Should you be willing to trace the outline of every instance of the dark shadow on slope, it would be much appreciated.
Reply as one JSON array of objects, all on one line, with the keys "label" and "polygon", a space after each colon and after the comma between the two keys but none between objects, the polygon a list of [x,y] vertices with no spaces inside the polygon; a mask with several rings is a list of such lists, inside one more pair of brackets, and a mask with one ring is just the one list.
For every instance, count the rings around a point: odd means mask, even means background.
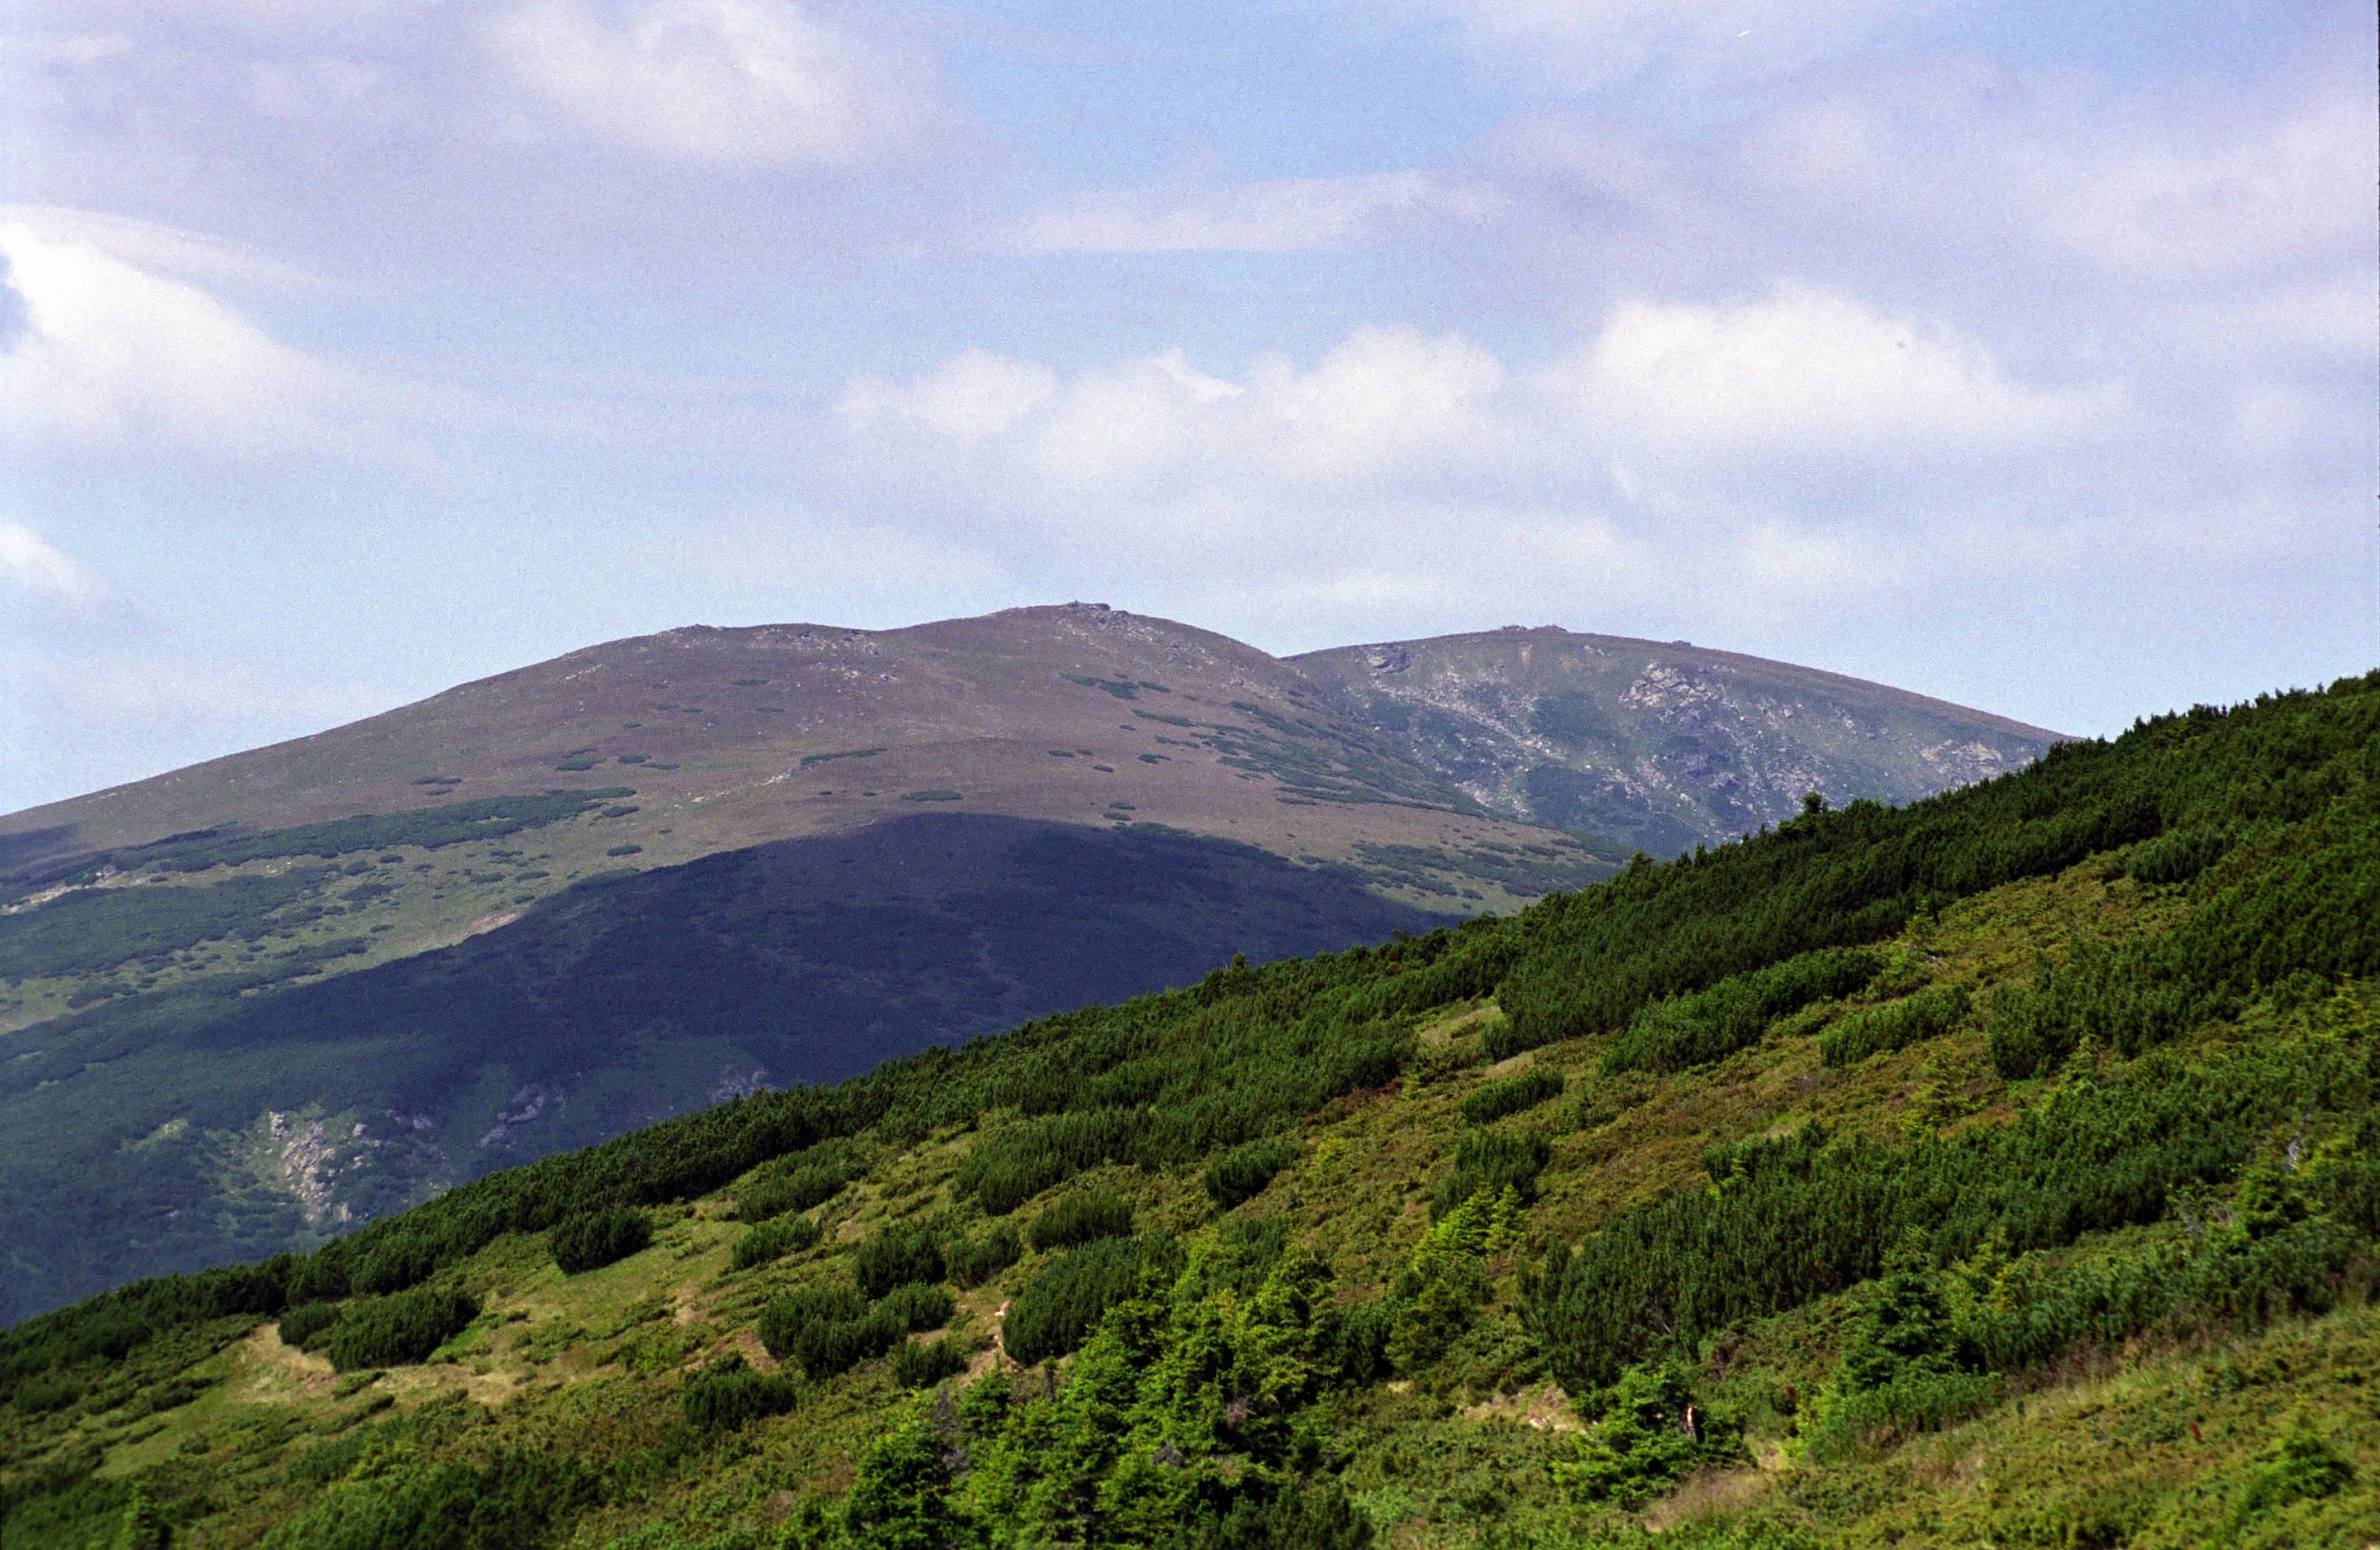
[{"label": "dark shadow on slope", "polygon": [[[13,1271],[0,1302],[7,1321],[136,1276],[262,1256],[361,1219],[402,1207],[428,1188],[599,1139],[750,1085],[835,1081],[933,1043],[954,1044],[1053,1011],[1190,983],[1242,950],[1253,962],[1332,949],[1444,922],[1365,893],[1339,872],[1306,869],[1253,847],[1147,827],[1116,830],[958,814],[914,816],[843,836],[783,842],[571,887],[508,926],[444,949],[306,985],[238,997],[194,988],[133,999],[26,1031],[0,1075],[0,1149]],[[343,1119],[296,1159],[287,1149],[309,1108]],[[296,1178],[314,1166],[316,1220],[273,1177]],[[268,1109],[292,1115],[278,1133],[260,1119]]]}]

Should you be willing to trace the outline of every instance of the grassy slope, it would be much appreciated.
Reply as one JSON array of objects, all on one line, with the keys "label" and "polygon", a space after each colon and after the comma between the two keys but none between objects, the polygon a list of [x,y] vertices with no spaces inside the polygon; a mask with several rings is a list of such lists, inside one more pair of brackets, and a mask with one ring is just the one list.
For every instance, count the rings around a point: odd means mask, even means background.
[{"label": "grassy slope", "polygon": [[[1494,1297],[1442,1353],[1325,1394],[1310,1411],[1325,1454],[1388,1544],[1576,1543],[1658,1525],[1683,1543],[2193,1545],[2211,1542],[2292,1434],[2310,1429],[2356,1472],[2344,1490],[2240,1518],[2238,1544],[2360,1546],[2380,1531],[2380,1315],[2370,1305],[2370,1246],[2350,1263],[2330,1310],[2258,1320],[2191,1314],[2026,1368],[1975,1418],[1904,1439],[1877,1438],[1836,1463],[1795,1458],[1797,1420],[1833,1370],[1870,1289],[1859,1286],[1735,1326],[1696,1348],[1704,1402],[1744,1420],[1750,1461],[1701,1474],[1633,1513],[1573,1500],[1558,1477],[1589,1435],[1519,1316],[1519,1276],[1540,1252],[1675,1191],[1705,1188],[1702,1150],[1714,1142],[1785,1133],[1813,1119],[1890,1143],[1980,1132],[2087,1088],[2121,1089],[2143,1062],[2217,1063],[2236,1052],[2370,1052],[2380,1032],[2380,984],[2366,977],[2250,1004],[2133,1062],[2088,1045],[2053,1078],[2005,1082],[1985,1047],[1993,991],[2026,982],[2035,959],[2157,938],[2208,905],[2214,884],[2147,886],[2126,876],[2124,850],[1955,901],[1894,934],[1878,988],[1786,1018],[1755,1046],[1683,1073],[1607,1072],[1605,1031],[1494,1060],[1504,1017],[1492,999],[1438,1004],[1423,1014],[1402,1081],[1338,1098],[1294,1124],[1298,1160],[1233,1217],[1275,1221],[1331,1265],[1341,1298],[1374,1295],[1411,1259],[1430,1222],[1429,1192],[1456,1147],[1465,1098],[1522,1069],[1554,1067],[1570,1079],[1563,1096],[1495,1125],[1550,1136],[1554,1152],[1520,1239],[1486,1262]],[[109,1543],[135,1483],[197,1544],[239,1545],[327,1499],[291,1462],[326,1446],[355,1449],[344,1471],[367,1482],[391,1460],[484,1459],[499,1447],[565,1447],[610,1472],[609,1500],[571,1520],[556,1543],[650,1547],[772,1543],[803,1495],[847,1490],[874,1439],[932,1410],[901,1391],[882,1361],[805,1389],[794,1413],[717,1437],[685,1428],[682,1398],[692,1376],[725,1352],[771,1368],[753,1333],[760,1309],[778,1291],[846,1276],[855,1247],[896,1222],[980,1233],[981,1210],[953,1186],[969,1155],[1029,1122],[1004,1107],[914,1137],[885,1123],[859,1137],[863,1178],[814,1213],[829,1229],[820,1246],[754,1271],[729,1271],[732,1185],[659,1210],[655,1245],[610,1268],[565,1279],[535,1234],[504,1236],[443,1274],[484,1299],[483,1315],[424,1365],[341,1380],[250,1316],[178,1331],[72,1374],[83,1394],[58,1410],[0,1419],[13,1505],[1,1544]],[[1820,1059],[1823,1031],[1851,1009],[1916,980],[1975,991],[1974,1008],[1946,1034],[1837,1070]],[[1062,1188],[1107,1186],[1132,1200],[1140,1226],[1205,1242],[1219,1227],[1196,1165],[1096,1168]],[[2044,1271],[2109,1263],[2188,1240],[2177,1213],[2060,1245],[2033,1258]],[[1031,1254],[988,1285],[961,1294],[952,1334],[981,1348],[1046,1258]],[[2254,1139],[2258,1156],[2302,1142],[2339,1157],[2352,1123],[2309,1101],[2305,1117]],[[162,1410],[177,1374],[204,1391]],[[2211,1219],[2231,1196],[2221,1184],[2198,1197]]]}]

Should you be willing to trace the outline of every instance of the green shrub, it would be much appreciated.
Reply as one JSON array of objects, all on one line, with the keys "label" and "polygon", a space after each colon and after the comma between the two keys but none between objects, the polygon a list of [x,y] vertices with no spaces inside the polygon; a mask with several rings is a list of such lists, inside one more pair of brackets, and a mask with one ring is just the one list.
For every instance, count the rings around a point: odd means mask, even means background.
[{"label": "green shrub", "polygon": [[628,1206],[615,1206],[570,1217],[552,1231],[551,1247],[555,1262],[566,1274],[578,1274],[613,1263],[648,1246],[652,1235],[651,1219],[642,1210]]},{"label": "green shrub", "polygon": [[432,1546],[489,1550],[502,1546],[529,1550],[550,1544],[563,1525],[603,1498],[601,1478],[577,1457],[499,1452],[481,1469],[463,1462],[398,1465],[321,1494],[303,1514],[272,1530],[262,1542],[266,1550],[392,1550],[396,1547]]},{"label": "green shrub", "polygon": [[324,1351],[339,1371],[417,1363],[477,1318],[480,1306],[474,1298],[458,1290],[424,1287],[362,1302],[349,1308],[332,1329]]},{"label": "green shrub", "polygon": [[1554,1034],[1550,1028],[1536,1023],[1525,1023],[1508,1018],[1493,1023],[1481,1036],[1481,1049],[1491,1062],[1500,1062],[1550,1043]]},{"label": "green shrub", "polygon": [[1036,1251],[1045,1251],[1075,1246],[1100,1239],[1130,1235],[1134,1220],[1130,1204],[1116,1194],[1093,1188],[1063,1197],[1037,1215],[1026,1236]]},{"label": "green shrub", "polygon": [[764,1222],[744,1232],[734,1244],[730,1259],[732,1270],[746,1270],[815,1245],[823,1231],[816,1220],[803,1216]]},{"label": "green shrub", "polygon": [[940,1284],[918,1282],[896,1287],[879,1302],[876,1311],[899,1323],[904,1333],[939,1328],[947,1323],[955,1308],[954,1298]]},{"label": "green shrub", "polygon": [[1551,1143],[1541,1135],[1493,1131],[1471,1131],[1460,1137],[1453,1169],[1438,1181],[1432,1194],[1432,1219],[1439,1219],[1483,1190],[1493,1199],[1508,1185],[1515,1188],[1523,1203],[1536,1199],[1536,1180],[1551,1158]]},{"label": "green shrub", "polygon": [[1466,1097],[1460,1108],[1464,1123],[1482,1127],[1509,1115],[1519,1113],[1561,1095],[1565,1082],[1559,1071],[1540,1066],[1508,1079],[1488,1083]]},{"label": "green shrub", "polygon": [[1229,1150],[1210,1163],[1203,1176],[1204,1187],[1220,1211],[1228,1211],[1261,1192],[1277,1174],[1296,1162],[1302,1149],[1295,1139],[1280,1138],[1246,1143]]},{"label": "green shrub", "polygon": [[1698,1404],[1683,1369],[1672,1363],[1630,1368],[1602,1399],[1599,1418],[1581,1448],[1577,1463],[1556,1469],[1566,1487],[1586,1500],[1609,1502],[1624,1511],[1639,1511],[1692,1471],[1738,1461],[1745,1454],[1734,1430]]},{"label": "green shrub", "polygon": [[1821,1062],[1828,1067],[1845,1067],[1879,1053],[1894,1050],[1945,1034],[1968,1014],[1972,999],[1963,985],[1922,992],[1886,1004],[1854,1011],[1838,1022],[1820,1038]]},{"label": "green shrub", "polygon": [[1169,1263],[1175,1252],[1169,1241],[1156,1236],[1103,1239],[1054,1257],[1011,1302],[1002,1330],[1002,1342],[1010,1359],[1028,1366],[1076,1350],[1110,1307],[1136,1294],[1144,1266]]},{"label": "green shrub", "polygon": [[631,843],[614,845],[606,848],[605,852],[605,857],[617,858],[642,853],[643,845]]},{"label": "green shrub", "polygon": [[327,1302],[313,1302],[297,1305],[282,1316],[278,1327],[279,1338],[288,1345],[302,1347],[335,1325],[342,1317],[339,1306]]},{"label": "green shrub", "polygon": [[757,1182],[739,1198],[736,1208],[737,1220],[755,1222],[794,1211],[808,1211],[831,1199],[844,1188],[848,1180],[841,1167],[831,1165],[809,1165]]},{"label": "green shrub", "polygon": [[963,1241],[952,1247],[949,1254],[949,1271],[951,1279],[962,1287],[972,1288],[986,1283],[1018,1261],[1023,1252],[1021,1237],[1013,1223],[1003,1221],[995,1223],[982,1239]]},{"label": "green shrub", "polygon": [[687,1421],[701,1431],[736,1430],[752,1421],[790,1412],[801,1401],[801,1385],[789,1375],[761,1373],[751,1369],[740,1355],[714,1363],[687,1382],[683,1401]]},{"label": "green shrub", "polygon": [[2149,884],[2168,884],[2188,882],[2216,863],[2231,848],[2231,837],[2220,827],[2204,826],[2169,832],[2133,849],[2125,869],[2133,881]]},{"label": "green shrub", "polygon": [[963,794],[957,790],[942,788],[911,791],[901,793],[899,800],[906,802],[954,802],[963,800]]},{"label": "green shrub", "polygon": [[1881,957],[1869,951],[1837,948],[1807,953],[1753,973],[1729,977],[1702,990],[1640,1005],[1603,1062],[1606,1072],[1644,1069],[1674,1071],[1716,1061],[1757,1043],[1772,1022],[1815,1002],[1850,995],[1864,987],[1883,966]]},{"label": "green shrub", "polygon": [[966,1370],[970,1358],[956,1340],[947,1337],[930,1343],[905,1342],[893,1352],[893,1371],[896,1381],[906,1388],[931,1387]]},{"label": "green shrub", "polygon": [[872,1300],[884,1297],[896,1288],[913,1282],[940,1283],[945,1277],[947,1268],[943,1253],[934,1234],[925,1228],[896,1226],[884,1229],[863,1244],[854,1262],[854,1278],[862,1293]]},{"label": "green shrub", "polygon": [[1374,1526],[1338,1480],[1324,1476],[1320,1480],[1287,1487],[1277,1495],[1242,1494],[1226,1512],[1212,1506],[1204,1508],[1175,1533],[1165,1550],[1363,1550],[1374,1542]]},{"label": "green shrub", "polygon": [[758,1329],[764,1347],[776,1360],[796,1361],[810,1380],[823,1381],[846,1371],[861,1361],[884,1355],[909,1332],[904,1314],[916,1311],[900,1304],[870,1309],[855,1288],[837,1282],[775,1299],[764,1308]]},{"label": "green shrub", "polygon": [[83,1390],[79,1382],[62,1375],[31,1378],[18,1384],[11,1396],[11,1404],[21,1414],[30,1415],[50,1413],[64,1409],[80,1400]]}]

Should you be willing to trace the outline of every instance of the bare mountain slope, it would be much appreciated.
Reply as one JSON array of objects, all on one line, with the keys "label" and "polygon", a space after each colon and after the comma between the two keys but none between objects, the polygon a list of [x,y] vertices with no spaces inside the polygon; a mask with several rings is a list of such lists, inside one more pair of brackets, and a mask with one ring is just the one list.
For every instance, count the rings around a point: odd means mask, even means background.
[{"label": "bare mountain slope", "polygon": [[1789,817],[1813,789],[1838,803],[1865,796],[1897,804],[2023,766],[2062,734],[1845,676],[1690,645],[1510,626],[1497,631],[1326,650],[1290,659],[1347,715],[1378,727],[1393,745],[1480,803],[1557,826],[1605,835],[1661,856],[1724,841]]}]

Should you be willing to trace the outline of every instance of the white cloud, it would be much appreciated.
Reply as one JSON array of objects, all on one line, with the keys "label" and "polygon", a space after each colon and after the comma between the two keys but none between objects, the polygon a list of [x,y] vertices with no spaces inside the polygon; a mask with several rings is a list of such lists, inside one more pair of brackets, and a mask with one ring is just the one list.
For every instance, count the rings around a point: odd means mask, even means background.
[{"label": "white cloud", "polygon": [[1626,302],[1574,349],[1545,368],[1520,373],[1461,335],[1360,328],[1306,368],[1277,353],[1259,357],[1237,382],[1197,370],[1179,350],[1061,375],[1037,365],[971,350],[906,384],[856,378],[842,402],[843,427],[899,477],[943,479],[1066,496],[1156,501],[1401,499],[1441,481],[1483,493],[1513,489],[1605,490],[1611,462],[1659,464],[1668,482],[1702,486],[1784,464],[1870,467],[1894,461],[1960,459],[2047,447],[2107,431],[2124,408],[2112,388],[2044,389],[2013,382],[1982,348],[1942,325],[1885,315],[1808,287],[1784,287],[1767,301],[1726,307]]},{"label": "white cloud", "polygon": [[0,218],[0,253],[8,263],[8,283],[22,300],[25,328],[0,356],[0,433],[52,447],[81,450],[112,449],[144,456],[164,451],[220,458],[329,445],[343,439],[327,415],[353,395],[353,386],[340,371],[280,344],[233,308],[197,286],[138,268],[82,235],[62,232],[52,211]]},{"label": "white cloud", "polygon": [[599,10],[580,0],[532,0],[488,24],[486,39],[520,82],[584,129],[603,138],[663,155],[738,168],[775,166],[852,167],[908,155],[922,149],[949,113],[930,65],[783,0],[649,0],[622,9]]},{"label": "white cloud", "polygon": [[1444,219],[1472,222],[1491,217],[1504,206],[1504,195],[1484,184],[1451,182],[1428,172],[1407,170],[1357,176],[1270,181],[1213,189],[1158,188],[1076,194],[1029,217],[1002,244],[1023,253],[1208,251],[1285,252],[1333,248],[1361,241],[1399,223]]},{"label": "white cloud", "polygon": [[1592,345],[1547,375],[1549,388],[1576,398],[1578,412],[1624,445],[1649,446],[1687,459],[1714,453],[1763,456],[1935,454],[2059,440],[2105,423],[2118,408],[2120,396],[2107,388],[2068,391],[2025,388],[2008,381],[1985,350],[1950,328],[1917,320],[1879,315],[1845,298],[1790,285],[1767,301],[1732,307],[1630,302],[1617,308]]},{"label": "white cloud", "polygon": [[1057,375],[1044,367],[1010,360],[973,348],[904,387],[875,376],[856,379],[846,388],[839,409],[843,420],[858,431],[889,422],[910,424],[969,447],[1005,430],[1057,395]]},{"label": "white cloud", "polygon": [[107,599],[107,589],[89,571],[26,526],[0,521],[0,576],[21,593],[80,611],[95,608]]}]

